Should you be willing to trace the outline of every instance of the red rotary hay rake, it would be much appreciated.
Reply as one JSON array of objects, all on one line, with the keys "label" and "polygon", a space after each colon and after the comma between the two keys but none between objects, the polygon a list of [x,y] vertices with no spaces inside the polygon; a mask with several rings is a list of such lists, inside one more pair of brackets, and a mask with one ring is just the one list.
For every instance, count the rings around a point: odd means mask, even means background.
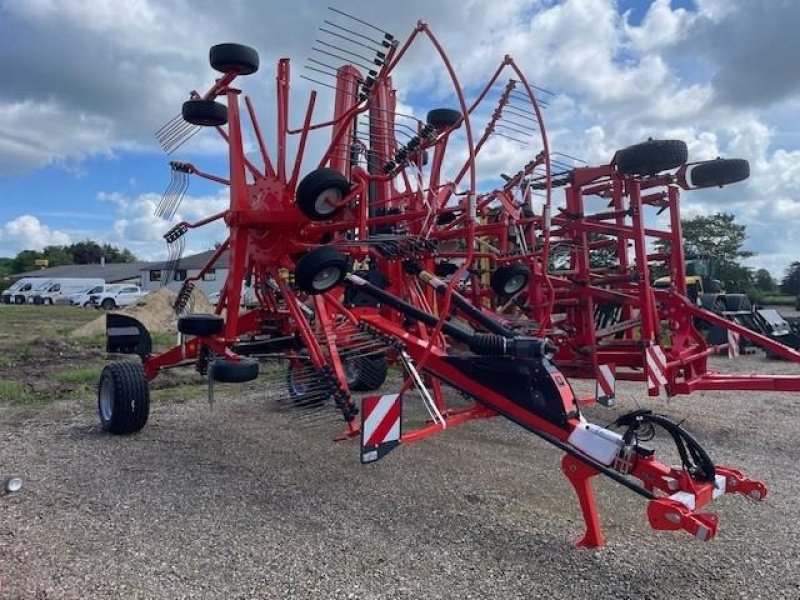
[{"label": "red rotary hay rake", "polygon": [[[336,83],[333,118],[314,122],[316,92],[311,92],[300,128],[289,128],[289,60],[280,59],[277,69],[276,152],[270,155],[252,105],[232,84],[260,66],[255,50],[231,43],[211,48],[211,66],[223,74],[205,94],[193,92],[179,116],[158,132],[166,149],[173,150],[201,127],[214,127],[229,146],[230,175],[214,176],[186,163],[172,162],[173,179],[158,212],[167,217],[174,215],[191,174],[230,186],[230,208],[198,223],[180,222],[165,235],[176,267],[188,230],[223,219],[230,233],[203,271],[183,283],[175,309],[184,313],[194,283],[229,250],[229,271],[215,315],[185,314],[177,320],[182,342],[166,352],[153,353],[148,332],[136,320],[120,315],[108,315],[108,350],[139,354],[143,361],[109,363],[101,376],[98,405],[103,428],[113,433],[132,433],[144,427],[149,413],[149,382],[164,369],[192,364],[212,382],[244,382],[256,379],[263,360],[279,359],[287,365],[284,404],[304,415],[315,415],[333,405],[348,424],[343,438],[361,434],[363,463],[376,460],[401,442],[412,442],[468,420],[502,415],[565,452],[561,467],[576,490],[587,528],[580,544],[599,547],[603,540],[590,480],[601,473],[647,499],[648,522],[656,529],[683,529],[702,541],[715,536],[717,517],[700,509],[725,492],[763,500],[767,488],[735,470],[715,465],[703,448],[680,424],[642,409],[616,419],[622,434],[586,421],[574,392],[564,375],[593,378],[601,367],[616,364],[620,376],[650,381],[654,394],[662,385],[669,394],[743,384],[708,372],[705,360],[713,350],[693,328],[692,318],[721,319],[685,301],[677,189],[725,184],[746,177],[744,161],[714,161],[686,165],[686,145],[672,141],[651,141],[620,151],[608,166],[571,169],[554,177],[536,91],[512,59],[507,56],[471,104],[467,101],[451,64],[433,33],[421,22],[403,44],[390,35],[328,22],[320,52],[338,58],[369,45],[371,67],[330,66],[314,59],[314,71],[328,71]],[[432,109],[424,122],[398,113],[392,78],[412,44],[427,37],[450,77],[459,109]],[[478,192],[478,167],[499,136],[536,145],[532,158],[495,190]],[[399,430],[403,394],[414,387],[431,419],[416,430]],[[682,465],[670,468],[644,443],[657,425],[674,440]],[[384,384],[389,363],[400,363],[408,377],[395,393],[365,397],[359,408],[352,393],[376,390]],[[675,289],[655,290],[650,286],[648,265],[667,258]],[[330,136],[318,163],[303,174],[303,158],[311,134],[322,132]],[[669,238],[676,250],[670,257],[649,255],[647,237]],[[243,279],[254,288],[259,306],[246,312],[238,311]],[[668,212],[668,226],[660,230],[644,225],[647,207]],[[490,97],[497,101],[482,134],[476,137],[472,124]],[[617,259],[613,264],[595,268],[591,254],[603,248],[614,249]],[[447,405],[449,387],[475,402],[466,408]],[[243,140],[249,131],[261,156],[260,166],[247,156]],[[556,209],[551,193],[563,185],[567,204]],[[600,198],[606,207],[593,213],[586,208],[590,197]],[[655,347],[663,368],[656,374],[649,367]],[[771,386],[795,389],[797,378],[781,384],[773,377]],[[750,389],[765,385],[765,378],[748,378]],[[507,69],[515,77],[505,85],[497,84]],[[296,149],[293,162],[288,159],[291,138]],[[457,174],[446,179],[445,163]]]}]

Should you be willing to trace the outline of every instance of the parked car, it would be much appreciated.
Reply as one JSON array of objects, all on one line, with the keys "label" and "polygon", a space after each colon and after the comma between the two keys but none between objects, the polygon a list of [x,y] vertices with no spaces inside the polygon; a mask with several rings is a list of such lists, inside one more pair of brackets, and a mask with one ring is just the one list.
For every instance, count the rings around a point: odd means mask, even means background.
[{"label": "parked car", "polygon": [[[240,298],[240,307],[253,308],[258,306],[259,302],[254,288],[243,284],[242,286]],[[208,295],[209,302],[216,307],[221,297],[221,291],[216,291]]]},{"label": "parked car", "polygon": [[98,295],[120,284],[104,284],[102,285],[96,285],[84,288],[80,292],[70,295],[70,304],[74,306],[89,307],[91,306],[90,297],[92,295]]},{"label": "parked car", "polygon": [[[1,294],[0,299],[4,304],[17,303],[16,298],[17,294],[23,294],[29,292],[36,285],[42,282],[42,278],[21,278],[14,283]],[[24,296],[22,296],[23,300],[21,303],[24,303]]]},{"label": "parked car", "polygon": [[110,288],[100,293],[90,295],[89,300],[91,305],[106,310],[112,310],[118,308],[123,308],[134,304],[147,293],[141,290],[139,286],[123,284],[108,287]]},{"label": "parked car", "polygon": [[90,286],[102,286],[106,282],[101,278],[55,278],[50,281],[49,286],[43,291],[34,294],[29,298],[29,302],[38,305],[69,304],[71,295]]}]

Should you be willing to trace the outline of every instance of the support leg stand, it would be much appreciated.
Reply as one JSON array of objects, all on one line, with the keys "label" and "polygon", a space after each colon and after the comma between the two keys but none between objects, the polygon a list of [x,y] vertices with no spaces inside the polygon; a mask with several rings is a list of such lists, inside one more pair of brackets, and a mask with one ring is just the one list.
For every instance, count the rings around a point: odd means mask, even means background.
[{"label": "support leg stand", "polygon": [[596,548],[604,545],[604,538],[602,532],[594,494],[591,482],[591,478],[597,475],[597,471],[567,453],[562,460],[562,470],[573,486],[577,495],[586,527],[585,535],[576,541],[576,545],[580,547]]}]

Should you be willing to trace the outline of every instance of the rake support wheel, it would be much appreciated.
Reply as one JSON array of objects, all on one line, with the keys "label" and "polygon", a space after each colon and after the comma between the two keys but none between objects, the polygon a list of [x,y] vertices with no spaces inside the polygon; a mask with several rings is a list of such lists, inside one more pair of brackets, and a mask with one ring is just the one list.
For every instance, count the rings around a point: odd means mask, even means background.
[{"label": "rake support wheel", "polygon": [[190,100],[183,103],[182,110],[182,116],[184,120],[191,124],[199,126],[211,126],[213,127],[225,125],[228,121],[228,112],[226,106],[218,102],[211,100]]},{"label": "rake support wheel", "polygon": [[330,168],[321,168],[310,172],[299,183],[296,194],[296,204],[303,214],[313,221],[321,221],[328,220],[341,209],[339,205],[344,197],[349,193],[351,185],[349,181],[342,173]]},{"label": "rake support wheel", "polygon": [[383,384],[386,378],[388,371],[388,362],[385,355],[369,356],[355,357],[346,361],[344,367],[347,377],[348,388],[352,391],[371,391],[379,389]]},{"label": "rake support wheel", "polygon": [[209,377],[215,381],[223,383],[242,383],[254,380],[258,377],[260,364],[257,360],[248,358],[242,358],[238,361],[221,358],[218,358],[210,364],[208,372]]},{"label": "rake support wheel", "polygon": [[459,122],[462,118],[461,112],[457,110],[448,108],[438,108],[432,110],[427,113],[426,122],[438,130],[443,130],[453,126]]},{"label": "rake support wheel", "polygon": [[259,56],[256,50],[250,47],[244,45],[232,43],[223,43],[211,47],[209,53],[209,59],[211,67],[220,72],[225,73],[234,73],[238,75],[249,75],[255,73],[259,67]]},{"label": "rake support wheel", "polygon": [[221,333],[224,326],[224,322],[223,318],[215,314],[191,314],[179,317],[177,327],[179,332],[187,335],[206,336],[216,335]]},{"label": "rake support wheel", "polygon": [[530,277],[530,271],[528,267],[520,264],[505,266],[497,268],[492,274],[490,281],[490,286],[495,293],[500,296],[509,296],[517,293],[523,289],[527,284]]},{"label": "rake support wheel", "polygon": [[617,170],[621,173],[635,175],[651,175],[676,168],[686,163],[688,159],[688,149],[685,142],[678,140],[651,140],[630,146],[617,152],[616,159]]},{"label": "rake support wheel", "polygon": [[334,247],[328,246],[321,246],[304,255],[297,261],[295,269],[295,283],[302,290],[313,295],[324,293],[339,284],[344,278],[347,272],[348,264],[347,257]]}]

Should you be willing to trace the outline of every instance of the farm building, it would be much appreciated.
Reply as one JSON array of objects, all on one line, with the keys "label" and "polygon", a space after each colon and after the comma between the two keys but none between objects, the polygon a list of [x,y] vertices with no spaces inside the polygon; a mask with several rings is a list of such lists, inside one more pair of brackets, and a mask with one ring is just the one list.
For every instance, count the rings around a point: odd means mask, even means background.
[{"label": "farm building", "polygon": [[[168,288],[176,292],[180,290],[181,286],[187,277],[196,276],[216,251],[211,250],[181,258],[173,274],[171,270],[174,265],[170,261],[146,263],[141,266],[141,288],[146,291],[152,291],[163,286],[166,278],[171,274],[170,280],[165,284]],[[228,273],[229,253],[224,251],[213,267],[205,273],[202,279],[195,282],[195,286],[207,295],[221,290]]]},{"label": "farm building", "polygon": [[11,280],[34,277],[46,279],[65,278],[76,278],[81,279],[94,278],[103,279],[107,284],[122,283],[138,284],[141,275],[141,271],[148,263],[139,261],[139,262],[93,264],[63,265],[10,275]]}]

